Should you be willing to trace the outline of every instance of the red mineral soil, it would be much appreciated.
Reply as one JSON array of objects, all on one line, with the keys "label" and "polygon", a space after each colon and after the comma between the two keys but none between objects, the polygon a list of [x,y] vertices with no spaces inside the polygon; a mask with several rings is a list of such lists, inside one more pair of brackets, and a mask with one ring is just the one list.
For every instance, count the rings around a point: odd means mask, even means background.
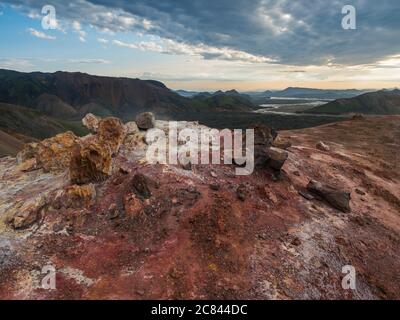
[{"label": "red mineral soil", "polygon": [[[266,167],[258,168],[250,176],[236,176],[234,165],[194,165],[190,168],[168,165],[150,165],[138,156],[142,143],[141,137],[127,140],[134,143],[135,156],[130,155],[128,146],[124,144],[113,158],[113,168],[110,177],[82,187],[71,187],[67,171],[46,172],[30,160],[18,164],[16,159],[9,157],[0,159],[0,299],[400,299],[400,115],[344,121],[309,129],[279,132],[279,138],[292,144],[287,149],[289,156],[278,179],[273,171]],[[305,188],[311,179],[351,192],[351,212],[341,212],[317,197],[311,197]],[[42,267],[51,264],[56,270],[56,290],[49,290],[41,288]],[[342,268],[350,264],[356,269],[356,290],[342,289]],[[320,141],[327,146],[324,151],[316,147]]]}]

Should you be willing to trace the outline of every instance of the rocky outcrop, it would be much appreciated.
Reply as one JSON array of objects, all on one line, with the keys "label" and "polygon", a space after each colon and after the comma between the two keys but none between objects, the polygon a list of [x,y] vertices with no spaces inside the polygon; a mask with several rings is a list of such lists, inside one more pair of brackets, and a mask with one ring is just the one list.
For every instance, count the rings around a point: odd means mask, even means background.
[{"label": "rocky outcrop", "polygon": [[100,142],[100,140],[95,137],[82,144],[76,144],[73,151],[69,167],[70,181],[75,184],[79,185],[94,182],[104,181],[111,174],[112,166],[112,152],[108,143],[105,144]]},{"label": "rocky outcrop", "polygon": [[33,143],[25,145],[22,151],[17,156],[18,161],[22,163],[32,158],[36,159],[36,164],[35,168],[41,168],[46,172],[58,172],[63,171],[68,168],[71,157],[73,146],[78,143],[79,139],[74,133],[70,132],[59,134],[54,137],[44,140],[38,143]]},{"label": "rocky outcrop", "polygon": [[155,124],[155,118],[153,113],[149,112],[143,112],[145,113],[141,113],[136,116],[136,123],[139,128],[139,129],[146,130],[154,128]]},{"label": "rocky outcrop", "polygon": [[283,166],[288,158],[288,152],[284,150],[274,147],[272,147],[268,149],[267,154],[268,156],[267,165],[271,168],[275,170],[280,171]]},{"label": "rocky outcrop", "polygon": [[109,118],[102,119],[99,123],[97,136],[100,144],[107,145],[110,149],[113,155],[117,153],[124,140],[126,135],[126,131],[125,127],[122,122],[118,118],[112,117],[107,117]]},{"label": "rocky outcrop", "polygon": [[351,197],[350,192],[345,191],[319,182],[312,179],[307,186],[307,189],[311,192],[322,198],[332,206],[337,209],[341,211],[346,213],[351,211],[350,205],[350,201]]},{"label": "rocky outcrop", "polygon": [[[368,119],[364,121],[342,121],[328,126],[281,132],[282,137],[292,142],[281,179],[275,179],[277,173],[268,169],[268,159],[279,161],[275,169],[281,168],[286,151],[264,141],[268,158],[264,167],[256,167],[252,175],[244,176],[235,175],[235,165],[193,165],[191,170],[184,170],[178,165],[150,165],[142,161],[143,149],[127,151],[125,142],[113,157],[109,146],[95,134],[77,140],[76,166],[70,166],[80,183],[71,183],[64,172],[47,174],[40,170],[24,172],[31,164],[26,160],[18,164],[13,157],[0,158],[0,299],[87,299],[93,297],[104,299],[140,299],[399,299],[400,286],[396,272],[400,269],[399,250],[399,186],[400,181],[397,138],[400,133],[400,117]],[[60,273],[57,277],[57,290],[38,290],[41,276],[36,267],[48,262],[54,263]],[[356,269],[360,284],[356,290],[341,290],[341,267],[350,262]],[[335,148],[335,153],[319,152],[315,147],[320,140]],[[346,190],[353,190],[351,202],[352,211],[343,215],[331,205],[347,211],[350,195]],[[11,243],[9,256],[3,255],[6,241]],[[194,123],[179,123],[179,127],[195,127]],[[304,189],[310,180],[309,190]],[[336,187],[326,187],[326,182]]]},{"label": "rocky outcrop", "polygon": [[267,126],[260,124],[256,124],[251,127],[254,131],[254,158],[255,166],[263,166],[267,163],[268,157],[267,150],[270,148],[277,136],[276,131]]}]

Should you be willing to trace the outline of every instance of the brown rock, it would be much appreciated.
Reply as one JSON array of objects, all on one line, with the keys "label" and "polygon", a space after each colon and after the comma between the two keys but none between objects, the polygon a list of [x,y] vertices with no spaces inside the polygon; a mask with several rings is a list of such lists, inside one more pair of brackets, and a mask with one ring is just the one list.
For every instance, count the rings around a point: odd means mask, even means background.
[{"label": "brown rock", "polygon": [[254,144],[257,145],[261,145],[270,147],[275,140],[277,136],[277,132],[273,129],[265,125],[261,124],[256,124],[251,127],[254,131]]},{"label": "brown rock", "polygon": [[153,113],[149,112],[143,112],[145,113],[141,113],[136,116],[136,123],[139,129],[147,130],[150,129],[154,128],[155,124],[155,118]]},{"label": "brown rock", "polygon": [[68,208],[77,208],[82,207],[87,205],[96,198],[96,192],[95,188],[93,184],[89,184],[87,185],[81,185],[83,186],[75,185],[69,186],[64,192],[61,197],[60,201],[61,206]]},{"label": "brown rock", "polygon": [[15,229],[26,229],[30,227],[37,222],[40,218],[42,210],[46,204],[47,195],[44,194],[29,202],[25,203],[8,219],[8,223]]},{"label": "brown rock", "polygon": [[281,170],[288,157],[288,152],[284,150],[273,147],[272,147],[267,151],[268,157],[268,158],[267,162],[268,166],[275,170]]},{"label": "brown rock", "polygon": [[101,143],[110,147],[112,154],[116,154],[124,140],[126,135],[126,131],[125,127],[119,119],[114,117],[110,117],[103,119],[99,122],[98,131],[98,138]]},{"label": "brown rock", "polygon": [[59,134],[54,137],[44,140],[38,143],[32,143],[24,146],[23,150],[18,154],[17,158],[20,163],[32,158],[36,159],[36,164],[35,168],[42,168],[46,172],[59,172],[68,168],[71,157],[73,146],[80,140],[73,132],[64,132],[66,133]]},{"label": "brown rock", "polygon": [[292,146],[292,144],[289,140],[281,138],[279,135],[272,144],[272,146],[277,148],[286,150]]},{"label": "brown rock", "polygon": [[97,182],[104,181],[111,174],[112,164],[111,150],[108,144],[102,144],[96,139],[92,139],[82,144],[76,144],[70,162],[70,179],[72,183],[81,185],[93,182]]},{"label": "brown rock", "polygon": [[91,113],[88,113],[82,120],[82,124],[92,133],[94,134],[98,132],[99,124],[99,123],[101,119]]},{"label": "brown rock", "polygon": [[[262,124],[256,124],[251,127],[254,131],[254,162],[255,166],[260,167],[265,165],[268,159],[267,149],[268,149],[276,139],[277,135],[276,131]],[[244,136],[243,142],[246,141]]]},{"label": "brown rock", "polygon": [[316,148],[322,151],[326,151],[326,152],[330,151],[330,147],[323,142],[321,141],[316,144]]},{"label": "brown rock", "polygon": [[151,187],[155,187],[158,188],[159,184],[147,176],[139,173],[134,176],[132,180],[132,184],[134,191],[138,196],[143,198],[146,199],[150,198],[152,196]]},{"label": "brown rock", "polygon": [[39,166],[42,166],[45,171],[53,171],[51,172],[61,171],[68,168],[70,162],[73,146],[77,143],[79,139],[74,133],[70,132],[66,132],[58,135],[52,138],[44,140],[39,144],[39,148],[38,152],[37,159]]},{"label": "brown rock", "polygon": [[321,197],[322,198],[333,207],[343,212],[351,212],[350,203],[350,198],[351,200],[350,192],[347,192],[328,185],[325,185],[315,180],[311,180],[307,186],[307,189],[311,192]]}]

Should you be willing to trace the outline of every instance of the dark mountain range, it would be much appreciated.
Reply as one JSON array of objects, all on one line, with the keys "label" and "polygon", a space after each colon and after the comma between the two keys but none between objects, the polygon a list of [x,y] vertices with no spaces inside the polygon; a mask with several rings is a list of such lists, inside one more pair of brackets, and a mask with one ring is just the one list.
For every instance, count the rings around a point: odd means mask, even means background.
[{"label": "dark mountain range", "polygon": [[196,91],[179,90],[175,90],[176,93],[183,97],[190,98],[197,95],[198,94],[200,93]]},{"label": "dark mountain range", "polygon": [[196,110],[196,106],[190,100],[180,96],[160,82],[135,79],[94,76],[82,73],[57,72],[53,73],[23,73],[7,70],[0,70],[0,102],[18,105],[38,110],[49,116],[78,119],[87,112],[92,112],[101,116],[113,114],[125,118],[130,118],[142,111],[152,111],[159,115],[169,115],[181,112],[192,112]]},{"label": "dark mountain range", "polygon": [[357,113],[365,114],[388,115],[400,114],[400,90],[396,89],[397,90],[389,91],[384,90],[363,94],[354,98],[344,99],[339,99],[321,106],[316,107],[306,111],[306,113],[338,114]]},{"label": "dark mountain range", "polygon": [[53,73],[24,73],[8,70],[0,70],[0,102],[31,108],[51,117],[72,120],[79,120],[86,114],[90,112],[102,116],[114,115],[126,120],[130,120],[138,113],[145,111],[153,111],[158,118],[182,118],[186,114],[201,112],[210,112],[226,110],[231,111],[250,111],[254,109],[254,105],[249,101],[250,97],[241,94],[234,90],[209,94],[213,99],[209,100],[197,99],[185,98],[167,88],[163,83],[157,81],[97,76],[80,73],[59,72]]},{"label": "dark mountain range", "polygon": [[259,108],[253,103],[250,96],[242,94],[235,90],[223,91],[220,90],[212,94],[207,92],[204,92],[194,96],[193,100],[197,100],[202,102],[206,104],[208,108],[217,111],[225,111],[244,112],[253,111]]}]

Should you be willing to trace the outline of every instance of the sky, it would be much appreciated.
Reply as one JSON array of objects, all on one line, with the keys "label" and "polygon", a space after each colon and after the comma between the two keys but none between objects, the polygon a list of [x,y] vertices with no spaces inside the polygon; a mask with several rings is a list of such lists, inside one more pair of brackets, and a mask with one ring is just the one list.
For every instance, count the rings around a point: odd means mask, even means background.
[{"label": "sky", "polygon": [[[290,86],[341,89],[351,88],[376,89],[400,87],[400,0],[330,0],[251,0],[247,1],[237,0],[72,0],[22,0],[8,1],[0,0],[0,68],[29,72],[79,71],[97,75],[153,79],[164,82],[170,88],[202,91],[237,89],[243,91],[282,89]],[[342,21],[350,16],[355,28],[343,29]],[[354,8],[354,14],[342,10],[347,4]]]}]

